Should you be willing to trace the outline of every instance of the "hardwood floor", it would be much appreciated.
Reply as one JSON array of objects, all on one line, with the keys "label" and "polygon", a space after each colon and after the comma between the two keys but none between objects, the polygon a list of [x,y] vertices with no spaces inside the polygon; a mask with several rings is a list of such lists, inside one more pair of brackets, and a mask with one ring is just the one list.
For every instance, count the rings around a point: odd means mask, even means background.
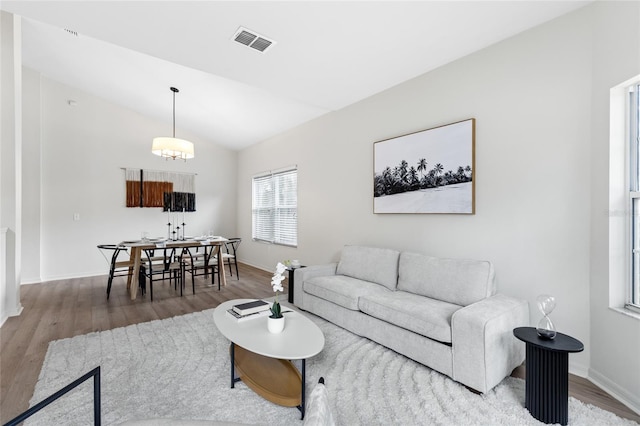
[{"label": "hardwood floor", "polygon": [[[196,295],[189,290],[181,298],[168,283],[154,285],[154,302],[149,301],[149,294],[132,302],[126,292],[126,284],[123,278],[115,278],[110,300],[106,300],[106,276],[55,281],[43,284],[26,285],[21,287],[21,300],[24,310],[20,316],[9,318],[0,329],[0,423],[4,423],[27,409],[50,341],[157,319],[162,319],[211,308],[226,300],[251,297],[261,298],[274,296],[269,282],[272,274],[240,263],[240,280],[227,276],[228,285],[219,292],[216,287],[207,286],[208,281],[201,277],[196,279]],[[570,376],[569,390],[571,395],[581,400],[640,423],[639,416],[585,379],[575,376]],[[524,366],[514,370],[514,377],[524,377]],[[285,292],[289,291],[285,280]]]}]

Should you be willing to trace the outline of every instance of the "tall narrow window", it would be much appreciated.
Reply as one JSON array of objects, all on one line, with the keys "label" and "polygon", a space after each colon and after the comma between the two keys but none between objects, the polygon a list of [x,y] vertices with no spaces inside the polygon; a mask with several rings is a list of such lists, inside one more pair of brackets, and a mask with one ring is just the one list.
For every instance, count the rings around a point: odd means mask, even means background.
[{"label": "tall narrow window", "polygon": [[629,168],[630,172],[629,187],[630,201],[631,221],[630,227],[631,231],[631,240],[632,274],[629,302],[628,307],[635,309],[640,310],[640,84],[634,84],[629,91],[629,155],[630,161]]},{"label": "tall narrow window", "polygon": [[252,236],[253,240],[290,246],[297,246],[297,168],[288,168],[275,172],[271,172],[259,175],[253,178],[252,187]]}]

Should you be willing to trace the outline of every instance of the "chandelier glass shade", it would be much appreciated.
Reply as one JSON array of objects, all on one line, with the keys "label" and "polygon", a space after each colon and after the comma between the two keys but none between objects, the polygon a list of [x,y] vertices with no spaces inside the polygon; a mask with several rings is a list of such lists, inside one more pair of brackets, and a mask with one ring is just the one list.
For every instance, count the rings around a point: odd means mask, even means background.
[{"label": "chandelier glass shade", "polygon": [[165,158],[180,159],[185,160],[194,158],[194,147],[193,143],[182,139],[175,138],[175,94],[180,91],[176,88],[172,87],[170,89],[173,93],[173,137],[157,137],[153,139],[152,149],[152,153]]},{"label": "chandelier glass shade", "polygon": [[162,157],[176,159],[181,159],[185,160],[194,158],[194,147],[193,143],[185,140],[172,137],[157,137],[153,139],[152,149],[152,153]]}]

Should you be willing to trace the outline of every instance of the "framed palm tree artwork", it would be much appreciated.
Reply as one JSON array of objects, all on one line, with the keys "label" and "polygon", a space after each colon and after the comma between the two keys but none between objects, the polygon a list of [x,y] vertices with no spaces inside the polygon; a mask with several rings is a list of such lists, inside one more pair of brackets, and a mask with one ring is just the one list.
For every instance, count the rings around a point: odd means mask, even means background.
[{"label": "framed palm tree artwork", "polygon": [[475,214],[475,118],[465,120],[381,141],[374,142],[374,172],[373,203],[374,213],[408,213]]}]

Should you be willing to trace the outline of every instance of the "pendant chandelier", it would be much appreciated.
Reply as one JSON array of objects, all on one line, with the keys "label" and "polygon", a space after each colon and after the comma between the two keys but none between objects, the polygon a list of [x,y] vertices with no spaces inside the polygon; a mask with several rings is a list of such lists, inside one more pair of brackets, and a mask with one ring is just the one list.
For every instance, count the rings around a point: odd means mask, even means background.
[{"label": "pendant chandelier", "polygon": [[169,158],[176,159],[182,159],[185,161],[188,159],[194,158],[194,147],[193,143],[182,139],[175,138],[175,94],[179,92],[178,88],[170,87],[170,89],[173,93],[173,137],[157,137],[153,139],[152,149],[152,153],[159,156],[164,157],[168,160]]}]

